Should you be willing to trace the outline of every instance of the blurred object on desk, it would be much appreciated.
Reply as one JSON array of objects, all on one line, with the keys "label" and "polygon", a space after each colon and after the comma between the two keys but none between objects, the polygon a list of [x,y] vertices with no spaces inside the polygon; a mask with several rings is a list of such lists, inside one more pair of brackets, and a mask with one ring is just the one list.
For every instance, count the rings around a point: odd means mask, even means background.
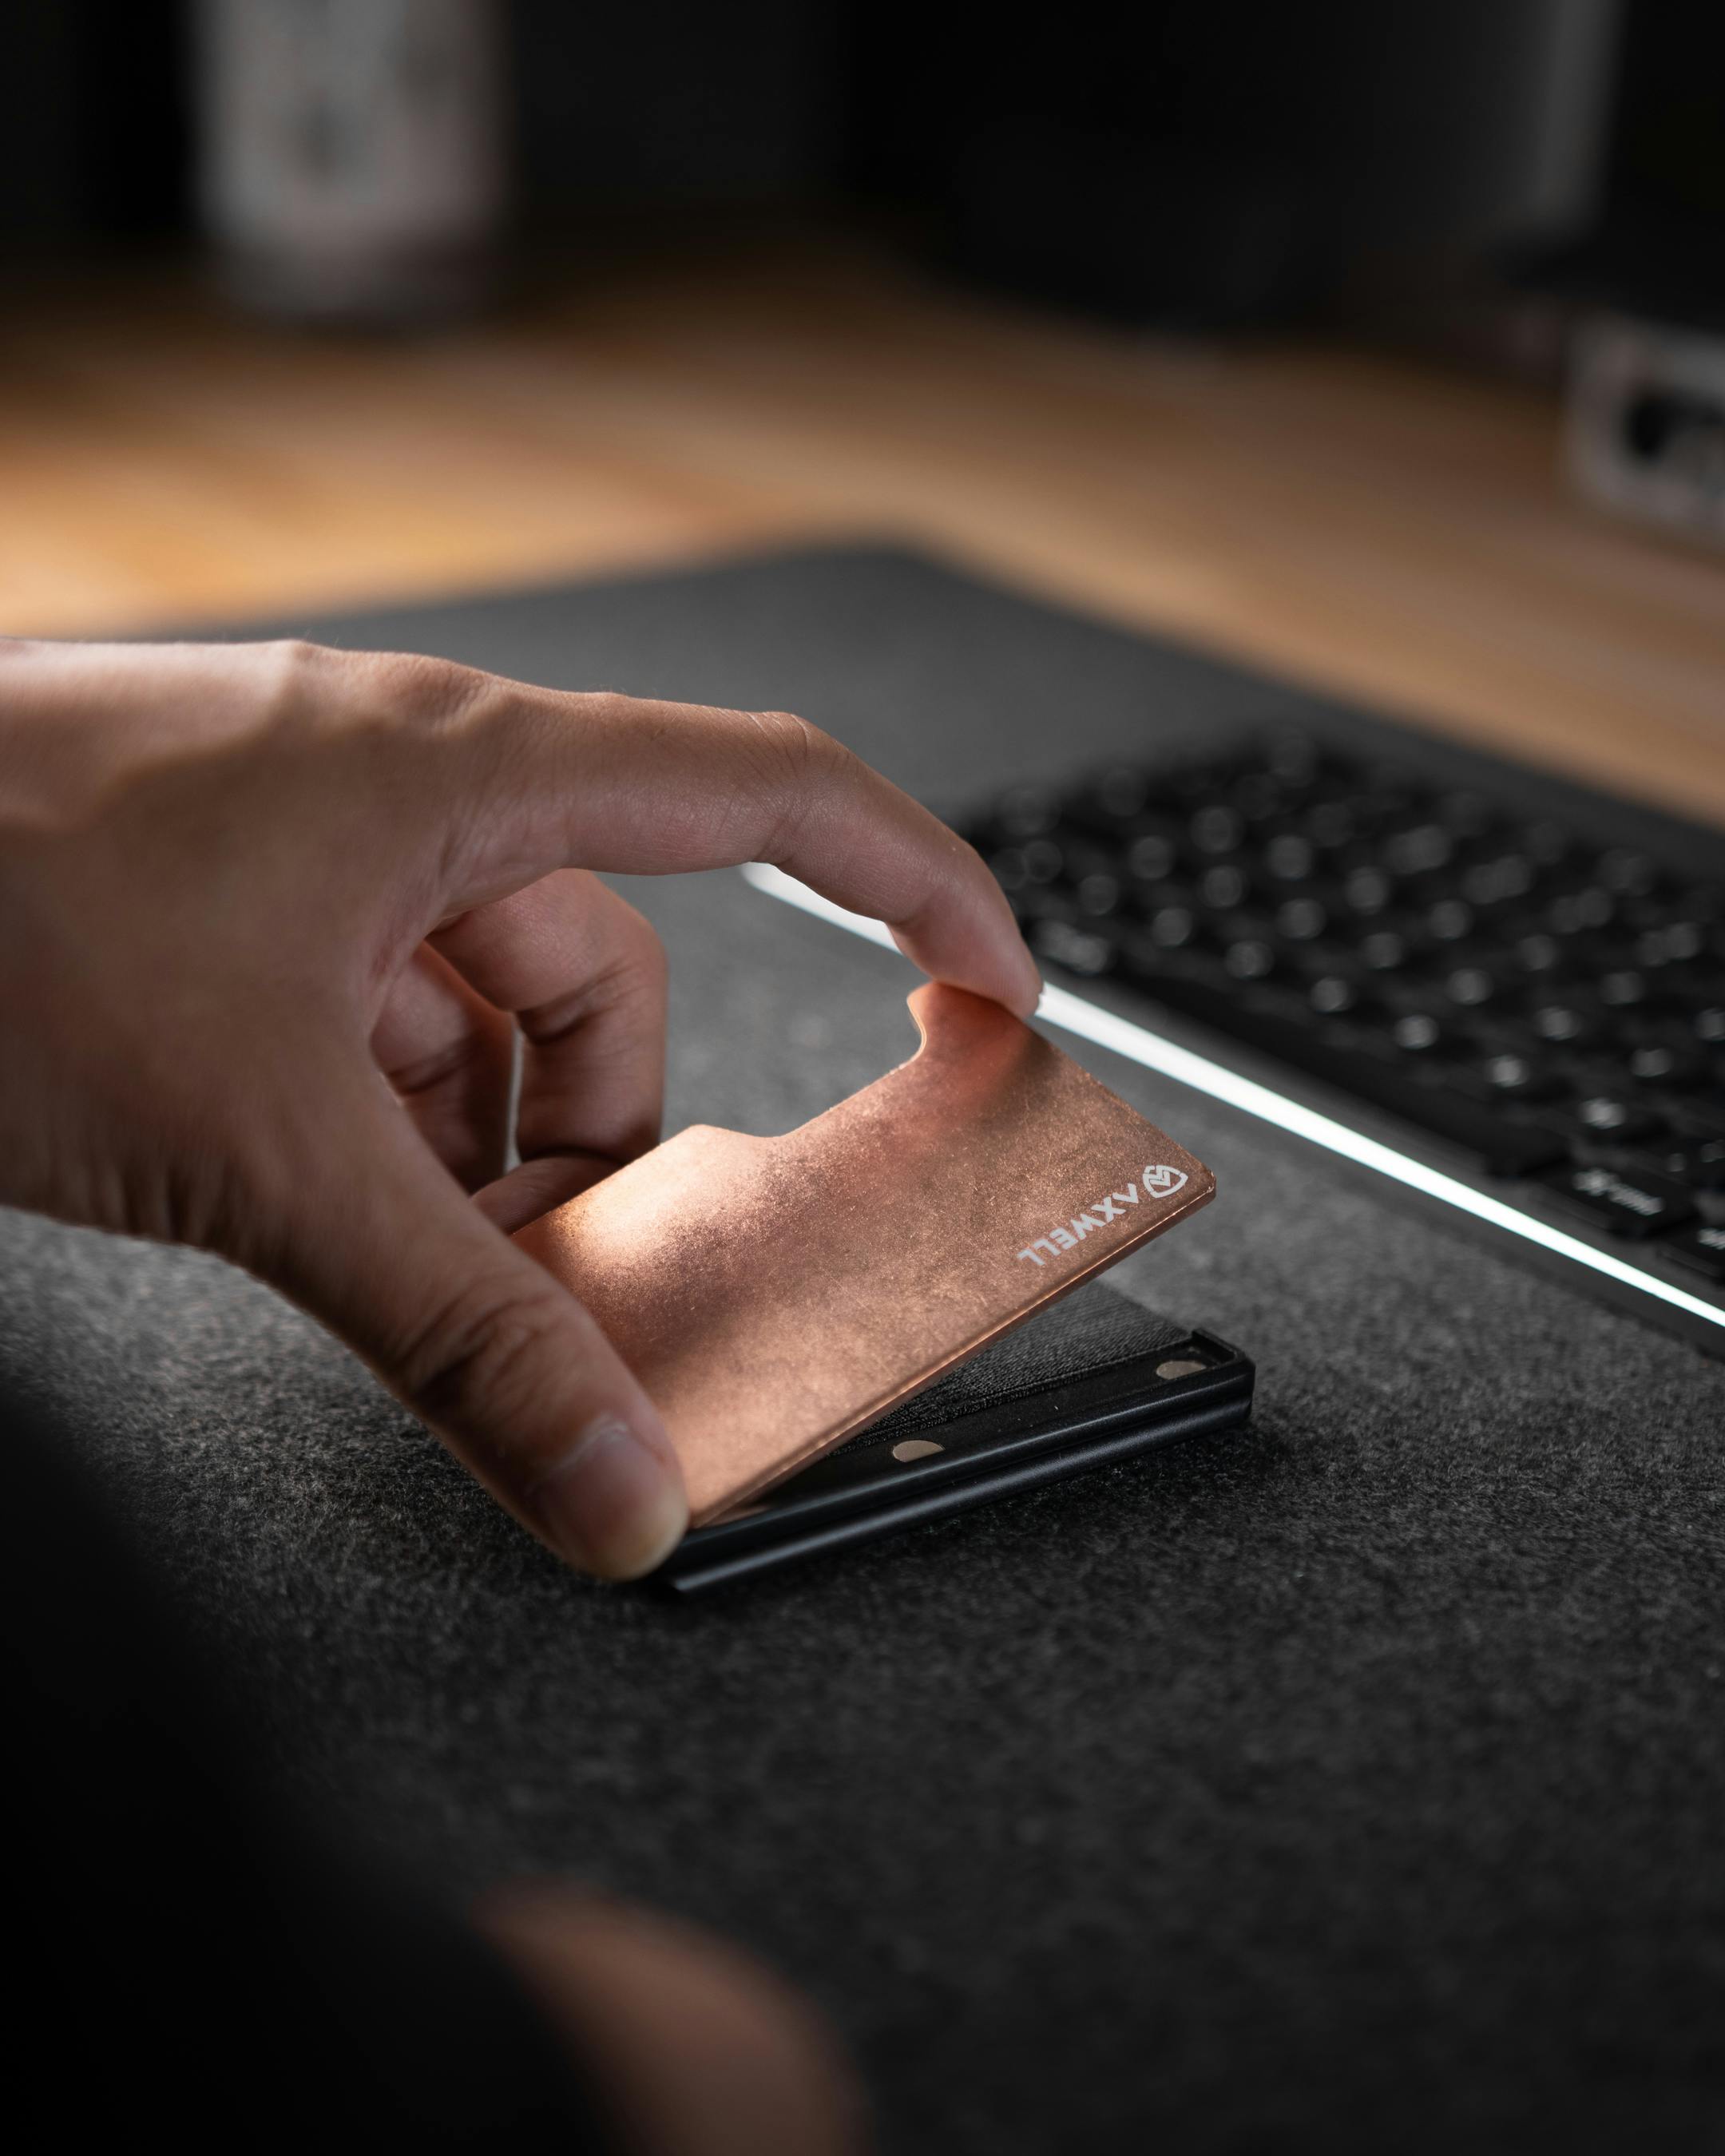
[{"label": "blurred object on desk", "polygon": [[[1502,250],[1573,240],[1599,213],[1622,57],[1666,42],[1666,79],[1686,83],[1672,0],[1468,0],[1422,12],[1329,0],[1286,20],[1224,0],[1206,12],[1152,0],[1129,22],[1066,19],[979,47],[954,7],[668,0],[648,14],[495,0],[510,62],[499,95],[526,274],[506,310],[389,338],[290,336],[215,305],[186,273],[197,237],[189,190],[190,0],[18,0],[0,13],[0,78],[28,85],[0,142],[0,242],[35,264],[0,316],[0,620],[16,629],[72,634],[267,616],[634,569],[722,551],[878,533],[1622,792],[1725,819],[1725,581],[1718,560],[1600,517],[1565,479],[1556,388],[1569,295],[1513,283]],[[402,60],[377,24],[454,23],[444,0],[295,7],[239,0],[208,18],[383,40],[339,83],[341,124],[389,134],[394,94],[363,87]],[[328,204],[280,187],[279,145],[241,145],[264,231],[316,239]],[[388,272],[403,172],[395,136],[367,147],[376,243]],[[1065,254],[1043,284],[991,261],[983,228]],[[1067,130],[1059,190],[1040,191],[1041,126],[1013,126],[1023,110]],[[288,69],[253,111],[305,115],[302,74]],[[477,156],[470,131],[419,212]],[[1123,213],[1126,171],[1167,177]],[[434,67],[450,97],[492,76]],[[1019,157],[980,155],[991,127]],[[305,131],[326,160],[327,113]]]},{"label": "blurred object on desk", "polygon": [[902,64],[929,14],[916,0],[875,0],[859,33],[850,129],[857,183],[920,210],[934,252],[967,275],[1012,291],[1132,324],[1216,332],[1278,326],[1317,314],[1445,350],[1455,348],[1458,310],[1476,355],[1492,343],[1476,325],[1491,298],[1501,311],[1527,306],[1491,274],[1497,250],[1566,237],[1589,214],[1601,122],[1610,89],[1618,0],[1448,0],[1444,8],[1392,8],[1367,0],[1276,9],[1240,0],[1119,10],[1103,38],[1079,25],[1030,38],[927,41],[917,68]]},{"label": "blurred object on desk", "polygon": [[1568,244],[1528,266],[1527,282],[1564,300],[1577,316],[1569,373],[1569,466],[1579,485],[1595,503],[1682,536],[1725,542],[1725,14],[1714,0],[1646,0],[1625,10],[1593,215]]},{"label": "blurred object on desk", "polygon": [[1626,319],[1599,317],[1577,332],[1568,398],[1569,466],[1582,490],[1604,506],[1686,535],[1725,543],[1725,335],[1667,329]]},{"label": "blurred object on desk", "polygon": [[245,303],[292,320],[384,325],[439,318],[468,311],[492,290],[506,187],[501,11],[492,0],[352,0],[309,8],[293,0],[200,0],[199,23],[200,201],[229,289]]}]

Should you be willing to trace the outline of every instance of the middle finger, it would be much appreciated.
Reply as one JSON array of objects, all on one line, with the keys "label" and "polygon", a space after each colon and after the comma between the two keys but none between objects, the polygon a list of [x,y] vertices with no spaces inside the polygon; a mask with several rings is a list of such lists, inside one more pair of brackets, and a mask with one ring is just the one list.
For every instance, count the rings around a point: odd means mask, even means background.
[{"label": "middle finger", "polygon": [[430,941],[467,983],[490,1004],[516,1014],[524,1042],[516,1138],[523,1166],[509,1181],[511,1191],[531,1194],[539,1206],[557,1201],[652,1147],[660,1135],[664,1085],[666,971],[663,948],[649,923],[598,879],[584,870],[564,870],[471,911],[434,932]]}]

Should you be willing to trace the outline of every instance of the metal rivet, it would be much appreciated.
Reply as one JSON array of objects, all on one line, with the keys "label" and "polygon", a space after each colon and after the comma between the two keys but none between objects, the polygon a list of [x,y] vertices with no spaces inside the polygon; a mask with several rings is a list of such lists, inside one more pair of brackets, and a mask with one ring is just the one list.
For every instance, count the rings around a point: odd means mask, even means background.
[{"label": "metal rivet", "polygon": [[944,1447],[937,1442],[925,1439],[907,1439],[895,1445],[891,1449],[893,1458],[902,1463],[909,1463],[943,1451]]},{"label": "metal rivet", "polygon": [[1156,1374],[1159,1378],[1170,1381],[1199,1373],[1208,1366],[1203,1362],[1191,1359],[1171,1358],[1156,1365]]}]

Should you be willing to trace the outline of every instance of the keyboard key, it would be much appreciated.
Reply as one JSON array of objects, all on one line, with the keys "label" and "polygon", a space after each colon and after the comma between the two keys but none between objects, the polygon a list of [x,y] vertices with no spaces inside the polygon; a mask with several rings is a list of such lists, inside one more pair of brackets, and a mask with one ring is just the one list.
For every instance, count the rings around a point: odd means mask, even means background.
[{"label": "keyboard key", "polygon": [[1425,917],[1425,925],[1430,935],[1440,942],[1452,943],[1462,941],[1471,934],[1476,923],[1473,908],[1462,900],[1452,897],[1439,901],[1430,908]]},{"label": "keyboard key", "polygon": [[1230,944],[1224,952],[1223,961],[1225,969],[1233,978],[1244,982],[1257,982],[1267,978],[1276,969],[1276,955],[1270,943],[1259,938],[1244,938]]},{"label": "keyboard key", "polygon": [[1725,1138],[1665,1143],[1625,1153],[1610,1162],[1632,1174],[1651,1174],[1681,1184],[1693,1194],[1725,1192]]},{"label": "keyboard key", "polygon": [[1389,835],[1383,850],[1385,865],[1394,875],[1404,877],[1426,874],[1445,866],[1452,858],[1455,844],[1450,834],[1436,823],[1426,823]]},{"label": "keyboard key", "polygon": [[1514,947],[1514,957],[1522,972],[1537,976],[1550,973],[1562,963],[1563,947],[1558,939],[1548,933],[1538,932],[1519,938]]},{"label": "keyboard key", "polygon": [[1608,1007],[1615,1009],[1630,1008],[1645,1002],[1647,995],[1647,985],[1644,976],[1638,970],[1621,969],[1605,973],[1599,980],[1597,992],[1601,1002]]},{"label": "keyboard key", "polygon": [[1314,850],[1309,840],[1296,834],[1284,833],[1270,840],[1264,851],[1265,865],[1271,877],[1284,882],[1302,882],[1312,875],[1316,864]]},{"label": "keyboard key", "polygon": [[1549,1069],[1519,1055],[1507,1053],[1491,1056],[1474,1069],[1491,1095],[1508,1101],[1548,1101],[1561,1091],[1560,1082]]},{"label": "keyboard key", "polygon": [[1636,954],[1640,964],[1651,968],[1692,962],[1702,956],[1705,947],[1705,932],[1698,921],[1680,921],[1644,931],[1637,940]]},{"label": "keyboard key", "polygon": [[1246,834],[1243,818],[1233,808],[1219,803],[1199,808],[1189,822],[1189,831],[1192,842],[1200,853],[1214,855],[1238,850]]},{"label": "keyboard key", "polygon": [[1442,1031],[1436,1019],[1426,1014],[1411,1014],[1398,1019],[1389,1030],[1396,1046],[1410,1054],[1423,1055],[1437,1049],[1443,1042]]},{"label": "keyboard key", "polygon": [[1178,851],[1170,838],[1160,834],[1144,834],[1133,839],[1127,855],[1127,867],[1132,876],[1148,883],[1163,882],[1174,875],[1178,861]]},{"label": "keyboard key", "polygon": [[1657,1247],[1661,1255],[1683,1268],[1695,1271],[1711,1281],[1725,1283],[1725,1225],[1703,1224],[1689,1226],[1661,1240]]},{"label": "keyboard key", "polygon": [[1622,1142],[1651,1136],[1660,1128],[1658,1117],[1633,1101],[1606,1096],[1598,1096],[1582,1100],[1575,1111],[1578,1120],[1590,1132]]},{"label": "keyboard key", "polygon": [[1656,1177],[1630,1174],[1600,1165],[1573,1165],[1538,1178],[1561,1210],[1574,1214],[1611,1234],[1633,1240],[1645,1240],[1683,1224],[1693,1215],[1693,1204],[1681,1187]]},{"label": "keyboard key", "polygon": [[1461,896],[1476,906],[1491,907],[1526,896],[1533,886],[1536,873],[1532,864],[1524,855],[1509,854],[1492,860],[1477,863],[1465,870],[1461,879]]},{"label": "keyboard key", "polygon": [[1631,1150],[1645,1155],[1662,1142],[1666,1133],[1655,1116],[1622,1124],[1602,1123],[1595,1117],[1583,1116],[1577,1105],[1565,1103],[1561,1098],[1553,1104],[1529,1111],[1534,1121],[1565,1139],[1571,1160],[1589,1164],[1616,1165]]},{"label": "keyboard key", "polygon": [[1557,1046],[1580,1045],[1599,1037],[1601,1029],[1595,1018],[1581,1004],[1572,1002],[1553,1002],[1538,1004],[1531,1014],[1534,1031],[1543,1041]]},{"label": "keyboard key", "polygon": [[1340,975],[1328,973],[1312,983],[1307,998],[1313,1011],[1322,1016],[1337,1016],[1356,1009],[1359,1001],[1358,994],[1352,983]]},{"label": "keyboard key", "polygon": [[1250,891],[1248,879],[1241,869],[1233,865],[1220,865],[1206,869],[1199,880],[1199,895],[1207,906],[1218,911],[1230,911],[1242,906]]},{"label": "keyboard key", "polygon": [[1150,943],[1163,949],[1176,949],[1191,943],[1198,932],[1197,917],[1190,908],[1179,905],[1167,905],[1158,908],[1150,914],[1147,923],[1147,932]]},{"label": "keyboard key", "polygon": [[1489,1002],[1496,993],[1497,985],[1492,975],[1483,968],[1466,966],[1451,972],[1445,983],[1445,993],[1451,1003],[1464,1009],[1475,1009]]},{"label": "keyboard key", "polygon": [[1640,1083],[1683,1089],[1700,1084],[1706,1075],[1702,1057],[1664,1043],[1653,1042],[1635,1049],[1629,1057],[1628,1068],[1632,1077]]},{"label": "keyboard key", "polygon": [[1329,922],[1325,906],[1315,898],[1303,897],[1286,901],[1277,910],[1275,918],[1276,932],[1286,940],[1300,942],[1309,942],[1322,935]]},{"label": "keyboard key", "polygon": [[1394,897],[1394,887],[1390,879],[1379,868],[1368,866],[1353,869],[1344,880],[1343,896],[1349,908],[1357,913],[1370,916],[1378,914],[1389,908]]},{"label": "keyboard key", "polygon": [[1122,902],[1122,887],[1117,878],[1106,873],[1092,872],[1081,879],[1078,884],[1076,895],[1081,910],[1087,915],[1101,917],[1111,915],[1117,911]]},{"label": "keyboard key", "polygon": [[1029,939],[1037,954],[1090,978],[1113,970],[1117,952],[1111,939],[1057,917],[1049,917],[1036,922]]},{"label": "keyboard key", "polygon": [[1572,937],[1609,926],[1615,914],[1615,905],[1609,893],[1594,886],[1564,894],[1553,901],[1547,913],[1550,928],[1559,936]]}]

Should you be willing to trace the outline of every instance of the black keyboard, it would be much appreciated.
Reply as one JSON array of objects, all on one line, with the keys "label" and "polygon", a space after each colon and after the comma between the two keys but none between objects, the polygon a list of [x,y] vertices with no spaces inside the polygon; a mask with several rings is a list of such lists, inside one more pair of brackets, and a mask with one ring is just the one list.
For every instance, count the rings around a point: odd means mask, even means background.
[{"label": "black keyboard", "polygon": [[1136,991],[1404,1124],[1501,1196],[1644,1265],[1725,1311],[1725,879],[1697,875],[1630,844],[1605,844],[1564,823],[1286,731],[1220,752],[1101,770],[1065,788],[1015,788],[960,825],[992,865],[1038,956],[1055,971]]}]

